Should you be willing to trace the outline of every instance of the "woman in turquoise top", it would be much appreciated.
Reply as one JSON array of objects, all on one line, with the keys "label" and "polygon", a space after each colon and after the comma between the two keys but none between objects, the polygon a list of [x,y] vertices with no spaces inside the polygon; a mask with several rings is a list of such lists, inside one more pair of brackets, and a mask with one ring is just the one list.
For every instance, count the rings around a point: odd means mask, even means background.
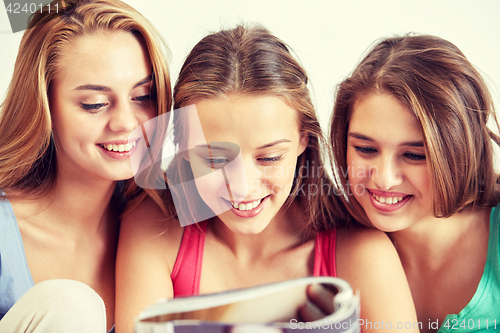
[{"label": "woman in turquoise top", "polygon": [[500,263],[499,259],[500,179],[494,168],[494,145],[500,145],[500,137],[487,127],[487,122],[498,128],[491,98],[485,83],[477,71],[455,45],[438,37],[430,36],[407,36],[386,39],[376,45],[338,89],[331,124],[331,139],[338,178],[346,194],[344,198],[349,210],[360,222],[387,232],[397,248],[410,285],[422,332],[491,332],[500,329]]},{"label": "woman in turquoise top", "polygon": [[[115,262],[119,225],[119,213],[123,191],[117,191],[117,182],[134,177],[129,156],[141,153],[140,146],[145,146],[141,139],[129,136],[133,130],[150,119],[169,110],[171,100],[170,81],[159,37],[148,21],[134,9],[118,0],[66,0],[52,2],[35,14],[22,38],[12,80],[0,110],[0,205],[0,331],[19,331],[12,326],[13,312],[17,309],[16,318],[22,317],[23,308],[16,306],[24,294],[49,280],[62,279],[79,281],[93,288],[106,304],[107,330],[111,329],[114,323],[115,285]],[[134,180],[120,183],[128,199],[138,192]],[[46,300],[38,298],[26,303],[38,306]],[[64,332],[75,331],[67,327]]]}]

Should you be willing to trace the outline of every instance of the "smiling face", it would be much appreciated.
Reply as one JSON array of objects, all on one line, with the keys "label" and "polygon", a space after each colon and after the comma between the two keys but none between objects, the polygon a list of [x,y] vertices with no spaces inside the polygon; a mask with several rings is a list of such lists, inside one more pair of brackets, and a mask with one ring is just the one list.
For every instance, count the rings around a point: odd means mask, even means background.
[{"label": "smiling face", "polygon": [[[264,230],[279,211],[288,197],[292,186],[297,159],[307,146],[307,136],[300,136],[297,112],[277,96],[248,96],[232,94],[228,96],[204,100],[195,104],[203,131],[204,137],[195,133],[189,135],[188,141],[190,165],[196,178],[197,189],[204,201],[219,217],[226,226],[234,232],[242,234],[256,234]],[[216,170],[224,169],[224,175],[216,179],[209,176]]]},{"label": "smiling face", "polygon": [[363,208],[374,227],[387,232],[402,230],[407,228],[427,216],[432,216],[432,202],[424,144],[424,138],[420,125],[414,115],[396,99],[390,95],[383,93],[379,94],[371,94],[357,101],[354,106],[348,129],[347,156],[348,178],[351,192]]},{"label": "smiling face", "polygon": [[52,81],[50,89],[50,99],[54,138],[57,149],[58,170],[80,178],[95,178],[111,180],[124,180],[133,176],[129,158],[135,151],[136,140],[129,140],[129,135],[135,128],[155,115],[155,107],[151,100],[151,66],[146,52],[137,39],[130,33],[122,31],[108,31],[78,37],[61,54],[56,77]]}]

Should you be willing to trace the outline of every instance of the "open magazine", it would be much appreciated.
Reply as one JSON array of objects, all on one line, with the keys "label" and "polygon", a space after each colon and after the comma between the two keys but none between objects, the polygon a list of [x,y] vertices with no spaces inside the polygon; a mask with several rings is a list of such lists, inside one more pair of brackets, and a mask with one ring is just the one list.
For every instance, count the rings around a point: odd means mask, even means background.
[{"label": "open magazine", "polygon": [[[161,300],[160,302],[143,310],[135,321],[135,333],[240,333],[244,332],[261,333],[314,331],[319,330],[338,333],[354,333],[361,332],[358,323],[360,307],[358,295],[354,294],[351,287],[345,280],[331,277],[308,277],[298,279],[212,294]],[[299,318],[297,310],[307,302],[306,288],[310,285],[320,284],[324,288],[332,291],[335,295],[332,301],[334,305],[334,312],[314,322],[302,322]]]}]

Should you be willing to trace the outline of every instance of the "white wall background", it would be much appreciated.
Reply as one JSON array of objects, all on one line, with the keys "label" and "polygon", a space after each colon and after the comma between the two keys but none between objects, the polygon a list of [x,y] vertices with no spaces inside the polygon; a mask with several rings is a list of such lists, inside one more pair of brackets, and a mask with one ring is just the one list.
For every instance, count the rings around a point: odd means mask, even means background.
[{"label": "white wall background", "polygon": [[[313,99],[325,130],[333,105],[333,98],[336,85],[351,72],[370,46],[378,39],[411,32],[422,34],[432,34],[445,38],[457,45],[484,76],[490,87],[497,109],[500,109],[500,0],[421,0],[417,1],[399,0],[301,0],[185,0],[125,0],[150,20],[164,38],[171,51],[169,63],[174,83],[183,61],[192,47],[205,35],[221,28],[230,28],[241,22],[260,23],[286,42],[294,51],[309,74]],[[4,6],[0,10],[0,97],[2,101],[12,75],[14,63],[22,33],[12,34]]]}]

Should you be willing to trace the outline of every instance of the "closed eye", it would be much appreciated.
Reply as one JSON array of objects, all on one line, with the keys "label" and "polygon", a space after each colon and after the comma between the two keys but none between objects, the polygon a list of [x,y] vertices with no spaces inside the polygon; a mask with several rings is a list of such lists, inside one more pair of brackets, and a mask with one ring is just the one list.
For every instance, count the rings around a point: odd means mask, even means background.
[{"label": "closed eye", "polygon": [[369,155],[377,153],[377,151],[376,149],[371,147],[367,147],[353,146],[356,151],[360,153],[365,155]]},{"label": "closed eye", "polygon": [[100,109],[107,106],[109,104],[107,103],[100,103],[90,104],[80,103],[80,107],[84,110],[90,112],[96,112]]},{"label": "closed eye", "polygon": [[405,153],[403,156],[408,159],[412,160],[413,161],[424,161],[426,160],[426,156],[424,155],[412,153]]},{"label": "closed eye", "polygon": [[278,155],[280,156],[268,157],[264,157],[256,159],[260,162],[260,163],[269,165],[272,164],[276,163],[282,160],[284,156],[285,155]]},{"label": "closed eye", "polygon": [[152,96],[149,94],[146,95],[138,96],[133,99],[139,102],[148,102],[152,100]]},{"label": "closed eye", "polygon": [[230,161],[230,159],[226,158],[204,158],[203,161],[205,164],[213,168],[220,168],[229,163]]}]

